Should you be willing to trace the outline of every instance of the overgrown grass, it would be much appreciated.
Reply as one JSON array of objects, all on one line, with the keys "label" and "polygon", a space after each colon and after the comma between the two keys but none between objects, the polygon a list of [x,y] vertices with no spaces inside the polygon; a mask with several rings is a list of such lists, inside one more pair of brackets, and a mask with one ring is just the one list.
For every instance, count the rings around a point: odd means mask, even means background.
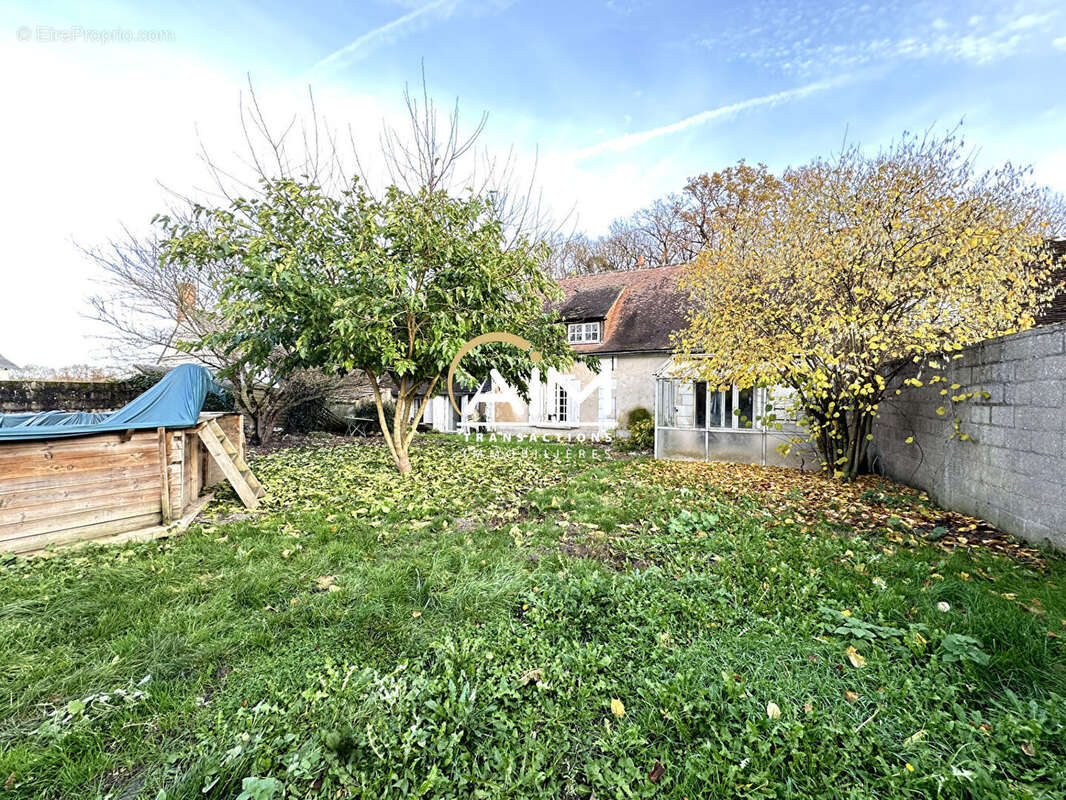
[{"label": "overgrown grass", "polygon": [[[1043,571],[992,553],[946,553],[898,531],[852,531],[769,512],[780,498],[725,492],[694,465],[663,482],[646,461],[607,461],[599,450],[540,445],[467,444],[433,436],[415,448],[416,475],[407,481],[392,474],[382,449],[366,444],[281,452],[255,463],[272,496],[264,512],[248,516],[223,501],[206,523],[171,541],[70,551],[46,560],[8,560],[0,572],[0,667],[5,705],[0,731],[0,780],[10,797],[545,797],[1061,797],[1066,791],[1066,604],[1063,559],[1049,556]],[[885,485],[867,498],[876,503],[895,489]]]}]

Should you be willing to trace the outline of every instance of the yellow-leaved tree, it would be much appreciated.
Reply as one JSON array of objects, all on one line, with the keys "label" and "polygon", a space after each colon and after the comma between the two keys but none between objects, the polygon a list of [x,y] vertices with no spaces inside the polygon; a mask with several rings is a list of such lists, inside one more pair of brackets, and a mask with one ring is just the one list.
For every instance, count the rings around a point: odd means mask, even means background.
[{"label": "yellow-leaved tree", "polygon": [[1055,294],[1047,237],[1062,230],[1062,198],[1029,182],[1029,170],[1009,164],[979,175],[960,138],[949,134],[941,138],[905,138],[876,155],[865,155],[857,146],[774,177],[766,168],[740,164],[708,178],[716,198],[706,211],[706,247],[689,266],[681,283],[692,295],[689,327],[674,338],[681,359],[696,378],[720,385],[782,385],[794,389],[795,412],[828,471],[846,480],[864,471],[874,418],[887,393],[907,390],[889,386],[902,370],[918,362],[920,374],[906,385],[945,381],[945,401],[962,402],[973,396],[964,386],[948,385],[939,370],[966,345],[1031,326],[1040,308]]}]

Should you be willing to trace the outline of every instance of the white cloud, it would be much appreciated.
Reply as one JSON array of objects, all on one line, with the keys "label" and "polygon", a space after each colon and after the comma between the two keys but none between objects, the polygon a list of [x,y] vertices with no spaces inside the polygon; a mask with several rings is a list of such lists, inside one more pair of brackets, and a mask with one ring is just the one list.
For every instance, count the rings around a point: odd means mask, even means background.
[{"label": "white cloud", "polygon": [[319,73],[325,70],[335,69],[347,62],[362,58],[381,45],[393,43],[419,25],[423,25],[432,19],[445,19],[451,15],[458,4],[458,0],[431,0],[431,1],[381,26],[361,35],[345,46],[330,54],[316,63],[310,71]]},{"label": "white cloud", "polygon": [[633,148],[663,136],[670,135],[690,128],[733,117],[739,113],[756,108],[778,105],[807,97],[813,94],[839,87],[856,80],[856,76],[843,76],[829,80],[820,81],[784,91],[752,98],[700,112],[673,123],[641,132],[622,135],[579,150],[573,155],[578,161],[607,152],[619,153]]},{"label": "white cloud", "polygon": [[1066,36],[1056,38],[1052,41],[1052,45],[1057,49],[1061,50],[1066,51]]},{"label": "white cloud", "polygon": [[831,70],[850,69],[905,60],[941,60],[982,65],[1014,55],[1033,43],[1034,39],[1060,12],[1050,0],[1035,0],[995,14],[964,17],[951,15],[926,16],[904,0],[886,0],[877,4],[844,1],[839,4],[799,4],[790,8],[756,1],[745,8],[748,19],[716,19],[716,32],[697,42],[722,58],[747,62],[787,74],[819,75]]},{"label": "white cloud", "polygon": [[[222,68],[176,46],[27,46],[0,48],[0,71],[34,78],[0,84],[0,101],[14,124],[5,128],[5,184],[17,190],[0,193],[0,219],[5,220],[4,255],[0,267],[0,353],[18,364],[108,363],[109,355],[100,337],[108,330],[87,318],[87,298],[100,290],[101,273],[83,257],[75,245],[98,246],[120,233],[122,225],[146,233],[151,218],[175,200],[165,187],[201,199],[214,200],[212,179],[198,156],[201,139],[221,165],[247,179],[238,103],[248,90],[243,70]],[[528,175],[536,163],[537,185],[544,187],[544,204],[561,217],[581,205],[568,224],[595,231],[677,185],[686,173],[682,166],[668,159],[603,168],[574,164],[569,147],[576,132],[565,123],[512,117],[491,120],[483,141],[493,154],[505,158],[514,143],[517,175]],[[315,104],[326,120],[341,131],[340,145],[348,150],[348,122],[361,154],[376,154],[381,124],[402,125],[405,118],[398,85],[374,88],[375,94],[355,92],[345,80],[315,80]],[[308,112],[306,87],[297,82],[273,83],[256,79],[256,91],[262,107],[275,130]],[[371,155],[364,163],[374,184],[383,180],[381,167]],[[463,106],[470,123],[476,122],[479,107]]]},{"label": "white cloud", "polygon": [[1054,12],[1043,14],[1025,14],[1007,23],[1006,27],[1010,30],[1025,30],[1039,26],[1049,21],[1055,16]]},{"label": "white cloud", "polygon": [[1057,190],[1066,192],[1066,148],[1045,153],[1033,163],[1033,177],[1036,182],[1050,186]]},{"label": "white cloud", "polygon": [[[4,255],[0,267],[0,352],[18,364],[61,365],[108,360],[105,344],[96,337],[108,331],[85,317],[89,309],[85,298],[100,290],[100,275],[75,246],[96,246],[119,234],[123,223],[138,233],[148,230],[150,218],[175,200],[164,187],[203,198],[214,186],[198,155],[201,135],[212,156],[229,168],[240,168],[243,148],[238,99],[248,91],[240,69],[225,70],[171,46],[31,44],[0,48],[0,71],[8,75],[32,76],[32,80],[5,81],[0,88],[0,102],[11,123],[4,129],[5,183],[12,190],[0,194],[0,216],[4,221]],[[315,92],[320,109],[333,121],[399,119],[400,109],[374,97],[325,86]],[[256,88],[268,117],[279,124],[308,109],[306,87],[257,82]],[[376,145],[378,126],[360,126],[354,133]]]}]

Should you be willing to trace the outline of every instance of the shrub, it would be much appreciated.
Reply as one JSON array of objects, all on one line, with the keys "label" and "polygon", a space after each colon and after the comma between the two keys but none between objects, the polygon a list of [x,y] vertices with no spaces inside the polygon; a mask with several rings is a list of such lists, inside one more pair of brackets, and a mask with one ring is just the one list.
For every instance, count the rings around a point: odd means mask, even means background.
[{"label": "shrub", "polygon": [[[365,436],[381,434],[376,404],[373,399],[364,399],[355,404],[351,416],[361,420],[350,427],[354,432]],[[390,398],[383,398],[383,409],[386,421],[390,431],[393,429],[393,423],[395,408],[395,401]]]},{"label": "shrub", "polygon": [[629,412],[627,419],[627,427],[632,431],[634,425],[639,422],[644,421],[653,422],[653,415],[647,408],[641,407],[636,407]]},{"label": "shrub", "polygon": [[[124,383],[138,395],[143,393],[154,386],[166,375],[169,370],[165,368],[147,367],[141,367],[137,373],[125,379]],[[235,410],[233,394],[229,387],[223,383],[223,387],[226,391],[225,398],[220,398],[213,394],[209,393],[206,398],[202,410],[206,412],[231,412]]]},{"label": "shrub", "polygon": [[630,423],[629,430],[630,435],[628,440],[631,449],[638,450],[652,450],[654,443],[654,425],[651,419],[642,419],[634,423]]},{"label": "shrub", "polygon": [[343,433],[346,429],[345,422],[330,411],[324,397],[318,397],[304,401],[293,406],[285,412],[285,431],[296,433],[308,433],[312,431],[323,431],[335,433]]},{"label": "shrub", "polygon": [[618,440],[616,447],[624,451],[651,450],[654,444],[654,427],[653,416],[648,409],[641,407],[636,407],[627,414],[627,427],[629,434],[627,438]]}]

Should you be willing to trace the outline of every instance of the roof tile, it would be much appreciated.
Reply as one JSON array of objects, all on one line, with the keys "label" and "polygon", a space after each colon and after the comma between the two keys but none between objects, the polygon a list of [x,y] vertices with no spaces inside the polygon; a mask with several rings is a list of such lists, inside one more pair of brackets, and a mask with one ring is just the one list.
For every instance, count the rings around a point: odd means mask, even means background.
[{"label": "roof tile", "polygon": [[683,266],[675,266],[608,272],[559,280],[565,296],[557,308],[565,321],[578,321],[601,319],[605,321],[603,340],[598,344],[575,345],[574,350],[584,353],[652,352],[671,350],[670,334],[686,326],[685,306],[686,294],[677,285]]}]

